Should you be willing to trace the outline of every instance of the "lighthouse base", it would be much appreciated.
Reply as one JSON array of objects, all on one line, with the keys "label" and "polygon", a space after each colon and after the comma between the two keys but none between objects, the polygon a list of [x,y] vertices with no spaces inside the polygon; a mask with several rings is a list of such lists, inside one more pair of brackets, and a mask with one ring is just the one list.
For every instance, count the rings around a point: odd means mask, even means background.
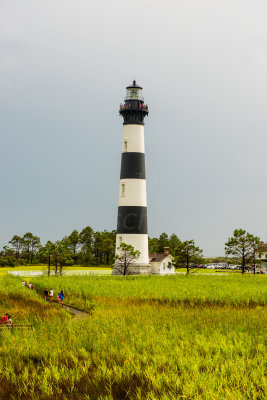
[{"label": "lighthouse base", "polygon": [[[139,264],[141,265],[136,264],[135,265],[131,265],[128,267],[126,275],[150,275],[151,273],[151,266],[148,264]],[[121,268],[116,265],[117,266],[113,266],[112,275],[118,275],[116,276],[123,275],[123,268]]]}]

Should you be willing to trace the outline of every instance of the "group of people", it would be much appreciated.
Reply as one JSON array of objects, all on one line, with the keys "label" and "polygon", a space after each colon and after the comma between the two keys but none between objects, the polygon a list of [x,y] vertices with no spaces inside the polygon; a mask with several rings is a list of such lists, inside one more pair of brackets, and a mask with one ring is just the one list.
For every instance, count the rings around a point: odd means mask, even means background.
[{"label": "group of people", "polygon": [[1,326],[12,326],[12,320],[11,315],[7,313],[7,314],[4,315],[1,319]]},{"label": "group of people", "polygon": [[[44,296],[45,300],[50,300],[48,301],[53,302],[54,296],[54,292],[52,288],[51,287],[48,291],[48,288],[45,288],[44,292]],[[59,294],[57,296],[57,301],[61,304],[63,305],[63,301],[65,297],[63,290],[61,290]],[[28,285],[27,281],[23,280],[22,283],[23,286],[28,287],[28,288],[33,290],[34,288],[33,284],[30,282]]]},{"label": "group of people", "polygon": [[[49,292],[47,287],[44,291],[44,296],[45,300],[49,300],[51,302],[53,301],[54,293],[53,289],[49,289]],[[63,301],[65,297],[63,290],[61,290],[59,294],[57,296],[57,301],[63,305]]]},{"label": "group of people", "polygon": [[23,286],[28,287],[28,288],[33,290],[34,288],[33,284],[31,283],[28,284],[27,281],[23,280],[22,283]]}]

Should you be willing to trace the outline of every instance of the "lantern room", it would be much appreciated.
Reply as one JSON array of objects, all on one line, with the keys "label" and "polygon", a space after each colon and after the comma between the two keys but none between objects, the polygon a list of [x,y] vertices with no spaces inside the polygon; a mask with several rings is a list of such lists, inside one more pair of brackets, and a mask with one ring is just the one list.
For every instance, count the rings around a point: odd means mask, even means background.
[{"label": "lantern room", "polygon": [[135,80],[134,80],[132,85],[128,86],[126,89],[126,95],[125,100],[138,100],[143,101],[142,91],[142,87],[141,87],[137,85]]}]

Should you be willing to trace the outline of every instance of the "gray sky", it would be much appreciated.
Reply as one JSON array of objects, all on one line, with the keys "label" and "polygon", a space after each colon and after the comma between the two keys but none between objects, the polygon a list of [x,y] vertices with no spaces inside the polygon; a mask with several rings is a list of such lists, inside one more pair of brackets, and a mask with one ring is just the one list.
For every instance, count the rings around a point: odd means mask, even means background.
[{"label": "gray sky", "polygon": [[144,89],[144,95],[150,111],[145,127],[149,236],[157,236],[162,232],[175,233],[183,240],[194,239],[207,255],[224,255],[224,241],[240,226],[267,241],[266,207],[267,187],[265,183],[267,151],[267,90],[267,2],[263,0],[164,0],[137,0],[133,1],[119,0],[0,0],[0,230],[0,248],[15,234],[23,235],[27,230],[41,237],[42,242],[59,239],[74,229],[80,230],[89,224],[95,230],[116,229],[116,224],[122,133],[122,120],[117,112],[125,94],[125,88],[135,78]]}]

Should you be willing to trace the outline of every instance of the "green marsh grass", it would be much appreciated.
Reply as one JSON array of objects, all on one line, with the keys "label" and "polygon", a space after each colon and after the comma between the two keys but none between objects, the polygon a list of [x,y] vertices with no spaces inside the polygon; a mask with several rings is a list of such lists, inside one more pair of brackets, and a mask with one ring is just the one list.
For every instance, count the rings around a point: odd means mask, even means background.
[{"label": "green marsh grass", "polygon": [[64,289],[67,296],[66,300],[71,304],[81,306],[89,299],[108,297],[113,298],[128,299],[133,301],[170,304],[171,303],[176,303],[192,305],[217,305],[249,306],[264,305],[267,303],[267,276],[237,275],[222,276],[190,275],[178,275],[174,276],[153,276],[147,277],[143,276],[131,277],[101,277],[97,276],[89,277],[84,276],[37,278],[33,280],[36,287],[40,290],[46,286],[52,287],[57,291]]},{"label": "green marsh grass", "polygon": [[126,278],[83,277],[35,278],[34,283],[41,292],[45,286],[53,287],[55,291],[63,288],[67,295],[67,301],[86,307],[86,302],[93,302],[95,306],[93,315],[86,318],[76,319],[56,305],[47,304],[37,293],[23,287],[19,278],[7,276],[1,278],[0,296],[0,309],[14,312],[19,321],[33,323],[34,331],[0,331],[0,398],[56,400],[89,399],[109,400],[113,399],[208,400],[266,400],[265,364],[267,315],[265,307],[266,301],[266,281],[265,277],[213,277],[138,277]]}]

